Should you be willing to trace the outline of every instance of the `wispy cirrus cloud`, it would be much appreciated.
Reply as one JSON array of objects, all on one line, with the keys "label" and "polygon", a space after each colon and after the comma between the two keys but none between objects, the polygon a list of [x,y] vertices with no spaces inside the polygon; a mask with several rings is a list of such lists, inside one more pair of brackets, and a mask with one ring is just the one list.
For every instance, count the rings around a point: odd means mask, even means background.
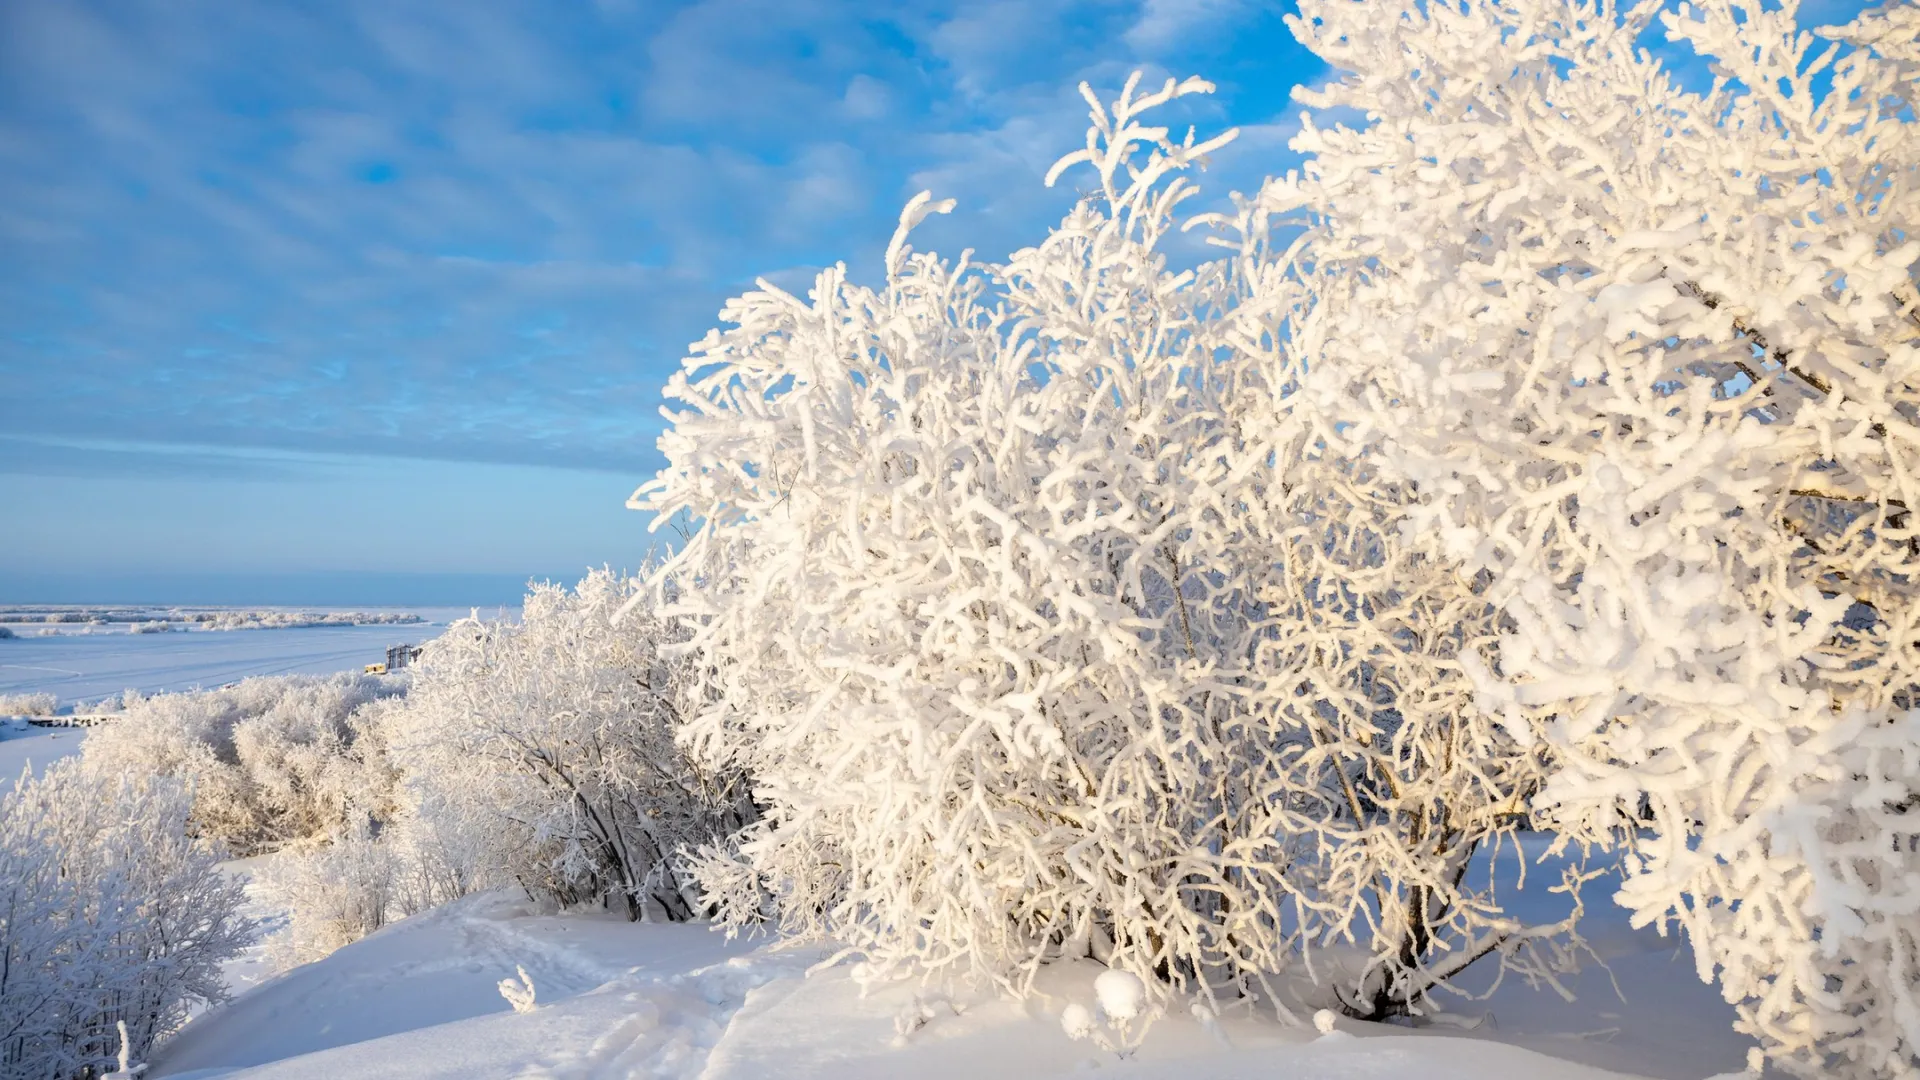
[{"label": "wispy cirrus cloud", "polygon": [[[962,218],[930,231],[929,242],[968,242],[988,253],[1030,239],[1064,203],[1036,182],[1053,157],[1079,140],[1078,79],[1113,82],[1170,47],[1165,3],[998,3],[934,6],[883,18],[854,3],[713,0],[681,5],[605,3],[589,10],[509,3],[446,5],[362,1],[304,6],[19,0],[0,15],[0,270],[0,428],[13,433],[356,450],[491,460],[646,465],[659,383],[729,295],[766,270],[862,258],[883,244],[900,201],[922,185],[962,198]],[[1290,84],[1296,73],[1283,63],[1264,66],[1261,80]]]},{"label": "wispy cirrus cloud", "polygon": [[[729,297],[763,274],[803,292],[817,267],[841,260],[871,278],[903,201],[925,186],[961,201],[958,213],[926,225],[915,244],[994,259],[1035,240],[1071,201],[1076,181],[1045,190],[1044,170],[1083,138],[1082,78],[1112,92],[1133,69],[1217,77],[1223,93],[1188,112],[1209,126],[1273,121],[1291,84],[1314,69],[1265,9],[1201,5],[1184,17],[1158,0],[946,0],[889,11],[849,0],[604,0],[586,7],[489,0],[449,5],[410,0],[238,5],[210,0],[16,0],[0,5],[0,505],[100,524],[82,551],[58,528],[0,551],[0,570],[41,559],[94,567],[117,550],[146,569],[195,558],[293,566],[371,547],[327,534],[370,512],[403,515],[380,543],[415,532],[428,550],[446,522],[474,568],[520,566],[543,544],[539,519],[476,533],[470,506],[543,491],[600,491],[608,469],[636,481],[657,464],[659,388]],[[396,460],[406,495],[345,481],[300,454]],[[589,527],[616,562],[643,523],[614,512],[572,529],[564,565],[586,550]],[[279,532],[254,521],[265,489],[292,505],[326,505]],[[161,548],[138,538],[159,530],[185,539]],[[492,556],[473,547],[498,532]]]}]

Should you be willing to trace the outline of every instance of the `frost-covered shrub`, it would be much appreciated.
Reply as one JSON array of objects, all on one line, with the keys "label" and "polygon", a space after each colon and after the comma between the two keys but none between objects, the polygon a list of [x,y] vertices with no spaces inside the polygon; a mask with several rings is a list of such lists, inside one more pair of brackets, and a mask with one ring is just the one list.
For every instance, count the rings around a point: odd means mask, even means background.
[{"label": "frost-covered shrub", "polygon": [[327,837],[287,848],[260,864],[253,877],[262,898],[287,913],[286,925],[268,942],[271,958],[281,969],[312,962],[393,922],[492,886],[514,883],[498,868],[512,844],[528,839],[521,830],[504,835],[462,816],[423,811],[402,793],[402,802],[384,807],[385,818],[360,817]]},{"label": "frost-covered shrub", "polygon": [[1176,96],[1209,88],[1198,80],[1094,107],[1087,146],[1054,169],[1091,165],[1098,185],[1044,242],[995,267],[945,262],[907,248],[908,230],[935,206],[923,195],[906,207],[877,291],[825,271],[805,302],[768,285],[733,302],[667,391],[682,408],[661,444],[670,464],[633,504],[695,527],[664,573],[714,687],[686,734],[699,760],[747,770],[766,819],[692,864],[720,913],[740,921],[771,911],[790,932],[847,940],[876,961],[995,976],[1018,988],[1050,954],[1079,948],[1164,986],[1246,992],[1286,967],[1305,941],[1352,937],[1376,957],[1342,993],[1357,1012],[1402,1012],[1473,957],[1517,950],[1567,928],[1522,927],[1459,883],[1476,846],[1520,825],[1544,764],[1525,744],[1469,711],[1461,658],[1491,649],[1493,609],[1468,580],[1399,531],[1408,495],[1365,462],[1330,451],[1310,421],[1290,415],[1294,358],[1274,350],[1281,320],[1302,297],[1249,210],[1215,222],[1234,255],[1187,270],[1171,269],[1158,249],[1192,187],[1183,172],[1220,142],[1173,142],[1137,117]]},{"label": "frost-covered shrub", "polygon": [[397,909],[396,880],[401,871],[395,845],[374,840],[363,821],[355,829],[339,832],[311,850],[284,853],[261,864],[253,877],[262,898],[288,913],[286,926],[270,940],[275,962],[283,968],[314,961],[381,928],[389,919],[415,913]]},{"label": "frost-covered shrub", "polygon": [[137,704],[145,698],[135,690],[129,689],[118,694],[104,697],[90,703],[76,703],[75,712],[96,714],[117,713],[124,712],[129,705]]},{"label": "frost-covered shrub", "polygon": [[[1478,581],[1401,530],[1410,493],[1381,480],[1368,461],[1346,458],[1320,439],[1309,409],[1285,409],[1249,441],[1242,456],[1288,462],[1264,482],[1241,485],[1227,495],[1249,506],[1249,531],[1272,542],[1260,629],[1252,635],[1245,689],[1249,735],[1285,750],[1266,754],[1258,769],[1226,769],[1232,801],[1275,806],[1274,827],[1296,838],[1292,862],[1276,878],[1305,946],[1357,943],[1366,958],[1362,964],[1324,963],[1314,969],[1347,1013],[1372,1019],[1422,1010],[1429,992],[1489,955],[1529,980],[1549,979],[1572,964],[1568,942],[1578,917],[1532,926],[1505,914],[1493,886],[1512,889],[1517,881],[1466,880],[1471,860],[1530,825],[1529,803],[1551,774],[1552,762],[1525,730],[1515,732],[1473,706],[1474,684],[1465,672],[1486,663],[1497,643],[1496,612]],[[1577,894],[1584,870],[1575,859],[1557,884]],[[1272,385],[1304,373],[1281,361]]]},{"label": "frost-covered shrub", "polygon": [[[739,828],[754,813],[739,784],[691,765],[674,743],[685,695],[699,691],[692,667],[657,654],[672,629],[636,600],[637,584],[604,571],[590,575],[573,590],[536,585],[517,624],[463,620],[425,647],[406,694],[364,701],[333,726],[235,723],[232,739],[255,805],[269,807],[291,842],[257,874],[261,892],[289,910],[288,926],[274,944],[280,964],[309,963],[396,920],[484,888],[511,883],[564,903],[601,902],[636,918],[651,908],[675,919],[693,915],[700,899],[681,878],[680,851],[709,844]],[[345,798],[315,798],[351,783]]]},{"label": "frost-covered shrub", "polygon": [[[1677,10],[1550,2],[1423,4],[1303,1],[1294,32],[1343,74],[1303,100],[1366,120],[1359,127],[1306,125],[1294,145],[1311,156],[1302,174],[1269,183],[1259,206],[1306,228],[1292,264],[1308,295],[1274,347],[1297,355],[1301,390],[1330,420],[1316,437],[1395,478],[1410,495],[1404,534],[1477,581],[1499,613],[1497,648],[1481,663],[1462,656],[1477,711],[1552,759],[1554,772],[1532,804],[1562,835],[1629,845],[1621,900],[1640,923],[1678,921],[1695,947],[1701,978],[1714,978],[1780,1064],[1805,1075],[1910,1076],[1920,1051],[1920,854],[1902,843],[1920,806],[1919,535],[1912,513],[1920,494],[1920,130],[1913,116],[1920,62],[1920,8],[1895,2],[1818,36],[1798,30],[1796,8],[1710,0]],[[1706,95],[1686,91],[1634,45],[1658,18],[1668,36],[1713,59],[1719,82]],[[1644,799],[1652,830],[1631,828]]]},{"label": "frost-covered shrub", "polygon": [[1248,733],[1238,692],[1255,611],[1241,549],[1222,543],[1195,474],[1216,468],[1232,431],[1222,409],[1238,373],[1216,362],[1211,307],[1233,302],[1234,283],[1217,264],[1194,278],[1168,270],[1156,249],[1190,187],[1180,174],[1221,141],[1172,143],[1134,115],[1208,85],[1194,81],[1103,108],[1085,153],[1102,183],[1044,243],[994,267],[911,252],[907,233],[925,214],[949,208],[921,196],[906,206],[877,290],[855,285],[841,266],[822,272],[805,301],[767,284],[733,301],[666,391],[680,409],[660,444],[670,464],[633,504],[695,525],[666,570],[715,688],[688,729],[689,744],[709,767],[744,767],[768,813],[727,859],[711,851],[697,869],[735,917],[758,909],[741,887],[763,888],[788,931],[845,940],[876,961],[1024,983],[1049,954],[1078,947],[1151,977],[1243,980],[1277,968],[1286,949],[1271,872],[1291,859],[1272,806],[1250,801],[1222,820],[1223,764],[1245,753],[1249,771],[1277,747]]},{"label": "frost-covered shrub", "polygon": [[56,696],[50,693],[18,694],[0,695],[0,715],[15,716],[49,716],[55,713],[58,703]]},{"label": "frost-covered shrub", "polygon": [[85,761],[56,762],[37,779],[26,773],[0,798],[0,1079],[53,1080],[107,1072],[121,1046],[120,1022],[134,1056],[143,1057],[154,1041],[183,1022],[192,1003],[215,1003],[225,997],[219,967],[248,943],[253,928],[240,914],[241,888],[218,872],[219,848],[189,835],[190,797],[184,785],[169,778],[107,771]]},{"label": "frost-covered shrub", "polygon": [[692,916],[697,902],[675,861],[681,848],[706,844],[739,828],[754,813],[733,773],[691,763],[675,744],[687,695],[698,687],[687,662],[663,657],[658,650],[675,633],[644,600],[635,581],[598,570],[572,589],[540,584],[527,596],[520,623],[462,620],[423,649],[408,697],[367,714],[398,782],[390,843],[406,847],[402,889],[434,903],[493,881],[513,881],[566,903],[601,902],[638,919],[651,903],[673,920]]},{"label": "frost-covered shrub", "polygon": [[128,773],[172,776],[190,781],[195,798],[194,823],[199,830],[226,843],[238,855],[250,855],[292,841],[324,837],[347,824],[353,807],[385,798],[378,767],[353,751],[352,713],[361,706],[405,692],[405,679],[351,674],[322,677],[297,675],[251,678],[222,690],[126,697],[120,717],[95,729],[84,744],[87,759]]}]

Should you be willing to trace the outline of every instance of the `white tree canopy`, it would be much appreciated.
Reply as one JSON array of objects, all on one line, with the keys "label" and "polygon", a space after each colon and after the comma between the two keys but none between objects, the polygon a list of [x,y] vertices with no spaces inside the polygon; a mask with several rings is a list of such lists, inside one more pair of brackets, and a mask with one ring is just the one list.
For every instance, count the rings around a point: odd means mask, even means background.
[{"label": "white tree canopy", "polygon": [[1537,975],[1560,959],[1530,948],[1567,927],[1522,927],[1461,882],[1477,846],[1518,826],[1543,776],[1541,756],[1472,709],[1459,656],[1493,648],[1492,606],[1444,560],[1401,538],[1406,491],[1381,481],[1370,462],[1330,452],[1316,415],[1292,415],[1299,370],[1280,325],[1305,296],[1267,243],[1254,211],[1223,223],[1234,256],[1173,270],[1159,249],[1195,190],[1187,172],[1230,137],[1174,139],[1142,117],[1179,96],[1212,89],[1197,79],[1140,95],[1135,80],[1110,104],[1091,94],[1088,143],[1052,171],[1091,166],[1099,183],[1043,242],[993,266],[912,252],[908,231],[939,204],[922,194],[904,209],[879,290],[853,284],[842,266],[821,273],[806,301],[767,285],[734,301],[669,386],[668,466],[633,502],[692,530],[661,576],[715,685],[684,733],[697,759],[746,771],[767,816],[726,852],[709,851],[696,870],[721,910],[742,919],[762,912],[761,887],[787,930],[841,939],[874,960],[931,974],[985,973],[1019,990],[1048,956],[1079,948],[1149,980],[1210,994],[1266,991],[1305,941],[1355,940],[1374,957],[1338,991],[1366,1016],[1405,1011],[1470,960],[1493,952]]},{"label": "white tree canopy", "polygon": [[[1289,325],[1289,347],[1311,373],[1302,385],[1343,423],[1325,437],[1409,485],[1406,529],[1487,582],[1502,633],[1493,663],[1471,665],[1479,710],[1550,749],[1557,770],[1533,805],[1570,837],[1619,837],[1632,848],[1620,897],[1640,922],[1678,920],[1743,1020],[1783,1064],[1807,1075],[1912,1076],[1920,1044],[1920,855],[1914,851],[1920,777],[1920,550],[1912,510],[1920,496],[1919,134],[1920,8],[1896,2],[1817,36],[1798,28],[1796,0],[1769,7],[1722,0],[1679,7],[1526,0],[1409,5],[1303,1],[1294,32],[1343,74],[1305,102],[1364,113],[1364,126],[1306,127],[1294,146],[1312,156],[1303,172],[1267,185],[1261,208],[1306,227],[1296,267],[1312,299]],[[1712,60],[1716,83],[1705,95],[1686,91],[1635,44],[1654,26]],[[1652,829],[1640,834],[1620,825],[1641,798],[1650,802]]]}]

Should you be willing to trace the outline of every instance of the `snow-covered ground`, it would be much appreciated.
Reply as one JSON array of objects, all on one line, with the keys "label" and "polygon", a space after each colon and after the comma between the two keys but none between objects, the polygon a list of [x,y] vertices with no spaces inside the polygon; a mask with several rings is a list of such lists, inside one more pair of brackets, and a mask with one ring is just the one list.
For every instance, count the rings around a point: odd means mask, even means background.
[{"label": "snow-covered ground", "polygon": [[249,676],[292,673],[332,673],[383,660],[387,645],[421,642],[438,635],[449,621],[468,615],[469,608],[404,609],[423,616],[423,623],[398,625],[332,626],[188,633],[71,635],[55,637],[20,637],[0,641],[0,694],[50,691],[59,697],[63,707],[94,701],[130,688],[146,693],[214,687]]},{"label": "snow-covered ground", "polygon": [[0,717],[0,792],[6,791],[29,763],[38,772],[53,761],[79,753],[87,729],[62,727],[52,728],[29,725],[24,718]]},{"label": "snow-covered ground", "polygon": [[[1692,1080],[1742,1069],[1747,1043],[1728,1029],[1732,1011],[1695,977],[1690,958],[1673,940],[1632,929],[1598,891],[1588,936],[1602,961],[1569,981],[1577,1001],[1507,982],[1483,1002],[1449,999],[1460,1020],[1480,1026],[1411,1028],[1340,1021],[1333,1036],[1236,1012],[1209,1026],[1178,1006],[1155,1023],[1131,1060],[1064,1035],[1059,1017],[1070,1004],[1094,1005],[1098,964],[1062,963],[1046,972],[1036,998],[1019,1004],[979,990],[937,994],[905,981],[863,987],[845,963],[807,975],[823,952],[726,938],[701,926],[629,924],[600,914],[543,914],[504,892],[473,897],[402,922],[320,961],[262,981],[258,954],[228,969],[239,997],[195,1021],[156,1053],[151,1078],[301,1080],[326,1078],[699,1077],[708,1080],[845,1080],[1051,1077],[1088,1072],[1129,1080],[1350,1080],[1595,1080],[1621,1076]],[[536,1008],[516,1014],[498,989],[523,968],[536,990]],[[1542,886],[1537,909],[1555,906]]]},{"label": "snow-covered ground", "polygon": [[[218,1076],[240,1070],[252,1077],[354,1077],[654,1075],[642,1066],[686,1067],[664,1075],[694,1075],[749,988],[804,965],[799,955],[766,956],[700,927],[627,924],[602,917],[537,915],[511,897],[487,893],[423,914],[254,988],[223,1008],[190,1024],[158,1053],[150,1076]],[[498,983],[523,967],[534,984],[539,1005],[528,1014],[515,1014],[499,992]]]},{"label": "snow-covered ground", "polygon": [[[1604,879],[1590,884],[1585,934],[1594,954],[1585,970],[1564,980],[1575,1001],[1511,981],[1492,988],[1493,968],[1471,973],[1466,988],[1491,991],[1485,1001],[1447,1000],[1464,1025],[1414,1029],[1343,1021],[1333,1037],[1247,1012],[1205,1025],[1181,1005],[1157,1022],[1129,1060],[1062,1032],[1063,1009],[1094,1004],[1097,964],[1064,962],[1046,972],[1035,998],[1019,1004],[978,989],[932,993],[910,982],[863,986],[845,963],[807,975],[825,954],[766,941],[731,941],[701,926],[633,925],[603,915],[538,913],[517,896],[475,896],[395,925],[318,963],[274,975],[269,945],[259,945],[224,968],[235,1001],[199,1017],[157,1050],[150,1077],[268,1080],[346,1077],[702,1077],[711,1080],[857,1080],[863,1078],[1049,1077],[1088,1071],[1129,1080],[1251,1080],[1255,1077],[1501,1080],[1593,1080],[1619,1076],[1693,1080],[1740,1070],[1749,1044],[1730,1030],[1731,1010],[1696,975],[1684,942],[1629,928]],[[131,686],[147,691],[216,685],[251,674],[352,670],[395,640],[422,640],[465,611],[442,612],[427,625],[20,639],[0,644],[0,692],[53,691],[69,706]],[[79,750],[86,731],[0,720],[0,785],[7,785],[29,759],[36,768]],[[1510,911],[1532,921],[1553,921],[1566,901],[1545,888],[1558,874],[1536,873],[1519,898],[1502,890]],[[535,988],[536,1008],[516,1014],[498,988],[523,968]],[[1510,848],[1498,863],[1502,882],[1513,880],[1518,855]],[[1304,1018],[1316,1005],[1306,990],[1289,1003]],[[250,913],[275,928],[280,914],[255,903]],[[1531,835],[1519,847],[1538,857],[1547,838]],[[233,874],[249,873],[251,861],[228,864]]]},{"label": "snow-covered ground", "polygon": [[274,956],[274,936],[286,926],[287,912],[259,895],[252,885],[254,870],[277,856],[269,854],[222,862],[219,867],[228,877],[238,879],[247,885],[247,902],[242,909],[242,915],[255,921],[258,935],[252,945],[239,955],[225,962],[222,967],[222,979],[230,995],[239,995],[274,977],[277,966]]}]

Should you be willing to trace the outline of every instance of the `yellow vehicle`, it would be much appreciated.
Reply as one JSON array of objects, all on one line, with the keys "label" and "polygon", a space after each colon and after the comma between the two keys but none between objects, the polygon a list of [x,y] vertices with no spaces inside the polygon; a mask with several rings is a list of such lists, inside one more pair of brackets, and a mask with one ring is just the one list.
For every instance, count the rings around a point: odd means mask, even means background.
[{"label": "yellow vehicle", "polygon": [[388,670],[387,663],[371,663],[365,665],[363,670],[367,674],[386,674]]}]

